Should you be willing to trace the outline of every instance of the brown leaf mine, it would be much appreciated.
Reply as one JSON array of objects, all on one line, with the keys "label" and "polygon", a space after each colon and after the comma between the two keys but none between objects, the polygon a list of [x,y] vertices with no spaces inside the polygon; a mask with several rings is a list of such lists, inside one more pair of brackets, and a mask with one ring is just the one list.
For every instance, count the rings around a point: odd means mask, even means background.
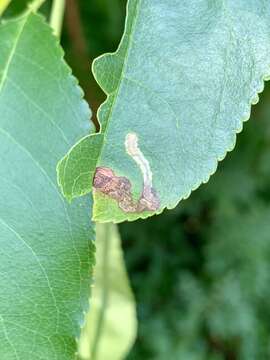
[{"label": "brown leaf mine", "polygon": [[144,156],[138,147],[138,142],[137,135],[133,133],[129,133],[126,137],[125,145],[127,153],[131,156],[138,165],[143,175],[144,185],[142,193],[138,201],[134,201],[132,196],[131,189],[132,187],[130,181],[125,177],[116,176],[110,168],[104,167],[97,167],[93,182],[94,189],[103,193],[116,200],[120,208],[125,212],[133,213],[147,211],[154,211],[158,209],[160,205],[160,201],[155,191],[152,186],[152,174],[149,163]]}]

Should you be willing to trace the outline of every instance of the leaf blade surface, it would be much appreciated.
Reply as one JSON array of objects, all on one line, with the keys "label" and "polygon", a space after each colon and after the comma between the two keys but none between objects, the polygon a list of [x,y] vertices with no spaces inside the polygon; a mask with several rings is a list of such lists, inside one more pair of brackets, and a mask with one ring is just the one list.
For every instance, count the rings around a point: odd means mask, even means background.
[{"label": "leaf blade surface", "polygon": [[79,334],[84,312],[88,306],[88,302],[94,253],[93,239],[94,235],[93,225],[89,221],[88,214],[91,209],[90,199],[79,199],[69,206],[58,190],[55,168],[58,160],[81,134],[89,131],[88,120],[90,116],[89,108],[82,100],[82,94],[63,59],[62,51],[50,29],[38,15],[28,12],[23,16],[0,25],[0,164],[0,187],[1,191],[0,210],[0,240],[1,244],[0,259],[0,298],[0,357],[7,360],[12,359],[28,360],[35,359],[74,359],[76,350],[76,338]]},{"label": "leaf blade surface", "polygon": [[[171,1],[129,0],[126,25],[121,43],[116,53],[103,55],[94,62],[93,71],[98,82],[108,96],[107,100],[98,111],[101,127],[99,152],[86,167],[91,170],[90,185],[82,193],[89,192],[96,171],[97,182],[94,181],[94,219],[101,222],[132,220],[162,212],[164,208],[174,208],[179,201],[188,197],[201,183],[205,183],[216,170],[218,162],[234,147],[237,133],[241,131],[243,122],[250,117],[251,104],[258,102],[258,93],[263,90],[264,80],[270,76],[270,5],[262,1],[218,1],[210,2],[205,0]],[[65,195],[70,198],[80,195],[75,186],[71,191],[66,186],[65,177],[60,175],[59,180]],[[66,172],[75,177],[80,171],[71,161],[70,168],[66,166]],[[88,144],[90,153],[94,153],[90,135]],[[130,136],[136,137],[135,142],[128,142]],[[73,156],[78,158],[75,145]]]}]

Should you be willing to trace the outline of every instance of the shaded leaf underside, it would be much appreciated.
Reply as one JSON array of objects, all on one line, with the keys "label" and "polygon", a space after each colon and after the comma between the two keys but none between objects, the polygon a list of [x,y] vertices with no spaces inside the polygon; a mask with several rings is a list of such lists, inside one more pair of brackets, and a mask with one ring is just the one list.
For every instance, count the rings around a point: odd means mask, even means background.
[{"label": "shaded leaf underside", "polygon": [[0,30],[0,210],[0,358],[7,360],[66,360],[74,359],[76,350],[76,342],[83,319],[83,312],[87,310],[93,260],[93,244],[94,232],[88,217],[91,207],[89,199],[78,199],[71,205],[67,204],[58,189],[55,170],[57,162],[82,134],[89,132],[88,120],[90,116],[89,108],[82,99],[82,94],[68,68],[62,59],[63,54],[50,29],[39,16],[28,12],[24,16],[1,25]]},{"label": "shaded leaf underside", "polygon": [[126,271],[121,245],[121,240],[116,225],[110,224],[101,224],[97,226],[97,237],[96,264],[94,272],[95,284],[91,296],[91,308],[86,319],[86,323],[81,336],[79,345],[81,360],[120,360],[125,359],[127,354],[134,342],[136,335],[137,328],[136,307]]},{"label": "shaded leaf underside", "polygon": [[[270,73],[270,4],[263,0],[216,1],[198,0],[171,1],[129,0],[125,30],[120,46],[116,53],[103,55],[94,62],[93,71],[98,82],[108,96],[107,100],[101,107],[98,114],[102,129],[100,134],[86,136],[82,141],[75,145],[58,166],[59,182],[66,197],[71,199],[92,191],[93,178],[97,167],[99,172],[95,179],[93,219],[102,222],[132,220],[161,212],[165,207],[172,208],[201,184],[207,181],[217,168],[217,162],[225,157],[226,152],[234,148],[237,132],[241,131],[243,122],[250,117],[251,104],[258,101],[258,93],[263,90],[263,81]],[[127,144],[128,136],[136,137],[137,145]]]}]

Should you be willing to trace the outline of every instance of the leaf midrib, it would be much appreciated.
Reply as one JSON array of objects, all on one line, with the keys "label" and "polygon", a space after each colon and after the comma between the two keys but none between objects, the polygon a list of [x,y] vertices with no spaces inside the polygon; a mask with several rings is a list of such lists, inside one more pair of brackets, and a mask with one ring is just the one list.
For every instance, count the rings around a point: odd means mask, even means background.
[{"label": "leaf midrib", "polygon": [[[132,44],[133,34],[135,30],[138,18],[140,6],[141,6],[141,0],[138,0],[136,5],[135,12],[134,20],[133,20],[130,33],[128,37],[129,41],[128,40],[128,45],[126,50],[126,54],[119,80],[116,90],[111,93],[109,93],[106,101],[108,101],[110,96],[114,96],[113,101],[108,114],[107,118],[105,122],[105,127],[103,131],[102,128],[102,123],[101,126],[101,130],[100,134],[104,137],[103,141],[101,142],[101,146],[98,158],[97,157],[96,165],[98,165],[100,161],[101,154],[102,154],[105,142],[105,138],[108,130],[109,125],[109,121],[111,117],[114,110],[114,108],[118,99],[119,92],[125,72],[127,66],[127,62],[129,58],[129,54],[131,45]],[[113,55],[113,56],[117,56],[119,51],[121,48],[122,41],[117,50]],[[127,12],[126,18],[128,19],[128,9]],[[124,33],[125,35],[125,30]]]}]

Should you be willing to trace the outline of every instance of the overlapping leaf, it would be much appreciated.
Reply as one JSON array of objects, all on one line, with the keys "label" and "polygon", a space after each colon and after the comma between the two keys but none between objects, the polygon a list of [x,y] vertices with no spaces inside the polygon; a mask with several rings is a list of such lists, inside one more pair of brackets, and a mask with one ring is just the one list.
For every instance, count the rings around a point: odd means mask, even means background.
[{"label": "overlapping leaf", "polygon": [[62,58],[63,54],[50,29],[38,15],[28,12],[24,16],[0,25],[0,234],[0,358],[4,360],[70,360],[75,358],[76,342],[83,319],[83,312],[87,310],[93,261],[93,229],[89,219],[91,208],[90,199],[79,199],[71,205],[67,204],[58,189],[55,169],[58,160],[83,133],[89,132],[88,122],[90,115],[89,108],[82,100],[81,92]]},{"label": "overlapping leaf", "polygon": [[91,308],[86,319],[86,323],[81,335],[79,347],[79,353],[82,360],[120,360],[124,359],[134,342],[137,328],[136,310],[133,295],[129,283],[125,267],[121,246],[121,240],[116,225],[108,224],[97,226],[97,241],[96,264],[94,275],[95,280],[91,298]]},{"label": "overlapping leaf", "polygon": [[126,27],[119,49],[113,54],[106,54],[95,61],[93,68],[95,78],[109,97],[99,110],[99,118],[102,128],[100,134],[87,136],[69,152],[59,165],[59,181],[66,197],[71,199],[92,191],[92,184],[94,179],[94,219],[103,222],[109,221],[120,222],[159,213],[165,208],[172,208],[201,184],[208,181],[210,175],[215,172],[218,163],[234,146],[237,132],[241,131],[243,122],[250,117],[251,104],[258,101],[258,94],[263,88],[263,82],[270,74],[270,6],[265,0],[215,1],[201,0],[173,1],[129,0]]}]

